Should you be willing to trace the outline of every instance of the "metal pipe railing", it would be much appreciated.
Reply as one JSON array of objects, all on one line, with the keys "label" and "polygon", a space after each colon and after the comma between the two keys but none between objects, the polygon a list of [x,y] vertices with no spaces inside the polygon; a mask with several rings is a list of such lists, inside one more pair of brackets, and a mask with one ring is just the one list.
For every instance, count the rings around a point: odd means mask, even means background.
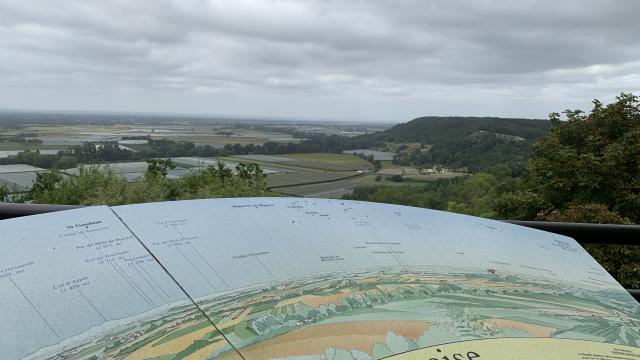
[{"label": "metal pipe railing", "polygon": [[80,205],[64,205],[42,204],[14,203],[0,203],[0,220],[31,215],[32,215],[65,210],[81,207]]},{"label": "metal pipe railing", "polygon": [[503,220],[503,221],[514,224],[528,227],[551,232],[571,237],[583,244],[599,244],[622,245],[640,245],[640,225],[595,224],[589,223],[565,223],[557,222],[533,221]]}]

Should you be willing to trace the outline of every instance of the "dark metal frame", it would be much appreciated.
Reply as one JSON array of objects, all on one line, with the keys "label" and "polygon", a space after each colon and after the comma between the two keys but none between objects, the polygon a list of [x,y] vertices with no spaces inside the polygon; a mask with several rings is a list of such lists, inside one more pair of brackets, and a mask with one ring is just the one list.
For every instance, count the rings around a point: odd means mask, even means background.
[{"label": "dark metal frame", "polygon": [[[589,224],[583,223],[567,223],[532,221],[520,221],[506,220],[506,222],[514,224],[551,232],[571,237],[583,244],[626,245],[631,245],[640,246],[640,225]],[[4,203],[0,205],[0,220],[18,217],[65,210],[82,207],[77,205],[57,205]],[[640,289],[626,289],[636,300],[640,301]]]},{"label": "dark metal frame", "polygon": [[583,244],[627,245],[636,245],[640,246],[640,225],[593,224],[589,223],[568,223],[535,221],[524,221],[504,220],[510,223],[538,229],[571,237]]},{"label": "dark metal frame", "polygon": [[8,219],[18,217],[33,215],[52,212],[72,209],[82,207],[77,205],[60,205],[38,204],[14,203],[0,203],[0,220]]}]

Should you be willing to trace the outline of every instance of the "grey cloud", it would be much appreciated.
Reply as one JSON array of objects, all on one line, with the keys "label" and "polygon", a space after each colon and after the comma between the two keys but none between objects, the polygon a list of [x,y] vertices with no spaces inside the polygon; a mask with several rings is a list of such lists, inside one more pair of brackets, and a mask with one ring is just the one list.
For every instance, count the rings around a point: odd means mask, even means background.
[{"label": "grey cloud", "polygon": [[619,92],[640,90],[639,1],[627,0],[517,1],[461,0],[334,1],[328,0],[290,1],[245,0],[164,0],[141,2],[122,0],[68,1],[0,0],[0,107],[193,112],[240,115],[289,116],[406,120],[414,116],[430,114],[492,115],[540,117],[561,107],[587,107],[591,98],[610,99]]}]

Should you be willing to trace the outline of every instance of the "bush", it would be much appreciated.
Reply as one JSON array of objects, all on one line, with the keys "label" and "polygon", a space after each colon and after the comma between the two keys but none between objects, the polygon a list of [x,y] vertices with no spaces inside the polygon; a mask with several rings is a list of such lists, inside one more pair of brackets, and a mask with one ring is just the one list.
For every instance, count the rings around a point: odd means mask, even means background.
[{"label": "bush", "polygon": [[77,176],[63,176],[57,171],[38,174],[31,193],[32,200],[37,203],[84,205],[115,205],[173,200],[222,197],[263,196],[273,195],[266,187],[265,176],[257,164],[241,164],[235,167],[235,174],[220,161],[217,166],[198,169],[179,179],[166,179],[166,171],[172,165],[167,162],[158,162],[150,161],[148,170],[145,176],[134,182],[128,182],[109,169],[100,169],[96,167],[81,167]]}]

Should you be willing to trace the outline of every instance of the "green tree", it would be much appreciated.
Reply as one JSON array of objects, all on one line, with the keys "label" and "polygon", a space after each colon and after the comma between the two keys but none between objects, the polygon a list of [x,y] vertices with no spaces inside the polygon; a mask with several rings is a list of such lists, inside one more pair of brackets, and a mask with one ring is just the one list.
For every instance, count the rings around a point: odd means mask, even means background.
[{"label": "green tree", "polygon": [[452,199],[448,202],[446,210],[454,212],[491,218],[496,217],[493,208],[494,202],[497,196],[496,191],[498,181],[495,175],[485,173],[478,173],[463,180],[452,185],[450,190]]},{"label": "green tree", "polygon": [[37,203],[83,205],[103,204],[117,204],[126,191],[128,185],[126,181],[113,172],[111,168],[85,167],[80,167],[77,175],[63,177],[59,172],[55,170],[48,173],[39,173],[31,190],[31,197],[33,201]]},{"label": "green tree", "polygon": [[73,168],[78,165],[78,160],[76,157],[68,155],[60,155],[60,157],[55,160],[52,165],[53,168],[58,169],[68,169]]},{"label": "green tree", "polygon": [[216,167],[198,168],[180,179],[167,179],[165,175],[170,166],[169,162],[150,162],[151,173],[147,172],[145,176],[133,182],[128,182],[108,167],[80,167],[77,175],[64,177],[57,171],[39,174],[31,194],[33,201],[39,203],[88,205],[108,204],[113,205],[171,200],[222,197],[255,196],[273,195],[267,188],[264,174],[257,164],[246,164],[236,167],[237,176],[221,162]]},{"label": "green tree", "polygon": [[348,199],[361,200],[424,207],[491,218],[495,218],[494,203],[500,190],[499,183],[503,181],[502,176],[510,177],[511,172],[508,167],[497,167],[496,175],[488,173],[477,173],[473,175],[454,179],[428,182],[423,185],[413,184],[405,186],[375,186],[359,187],[355,189],[353,194],[344,197]]},{"label": "green tree", "polygon": [[379,171],[382,167],[382,164],[380,160],[374,160],[373,163],[374,167],[373,171],[375,172]]},{"label": "green tree", "polygon": [[622,93],[613,104],[605,106],[596,100],[592,111],[587,115],[578,110],[565,112],[568,120],[560,121],[557,113],[552,113],[550,119],[553,125],[548,134],[533,146],[533,154],[528,173],[507,192],[497,203],[496,210],[499,216],[506,218],[550,220],[562,218],[566,220],[596,222],[607,220],[622,223],[640,223],[640,109],[637,96]]},{"label": "green tree", "polygon": [[[495,209],[498,217],[512,219],[625,224],[640,222],[640,108],[637,96],[622,93],[613,104],[605,105],[594,99],[594,106],[590,113],[586,114],[579,110],[565,111],[567,121],[560,121],[559,113],[551,113],[550,118],[552,127],[547,135],[533,146],[533,156],[527,173],[520,180],[509,183],[508,189],[496,202]],[[640,248],[631,246],[587,246],[587,250],[623,285],[636,288],[640,286]]]},{"label": "green tree", "polygon": [[1,184],[3,185],[0,185],[0,202],[3,202],[5,198],[6,198],[9,193],[7,186],[5,184]]},{"label": "green tree", "polygon": [[168,175],[168,170],[177,168],[175,164],[171,159],[147,159],[148,167],[144,177],[151,178],[156,178],[160,177],[164,178]]},{"label": "green tree", "polygon": [[63,177],[59,171],[55,170],[48,172],[39,172],[36,174],[36,178],[33,185],[31,189],[31,197],[34,199],[38,199],[48,193],[52,192],[56,190],[56,186],[63,180]]}]

